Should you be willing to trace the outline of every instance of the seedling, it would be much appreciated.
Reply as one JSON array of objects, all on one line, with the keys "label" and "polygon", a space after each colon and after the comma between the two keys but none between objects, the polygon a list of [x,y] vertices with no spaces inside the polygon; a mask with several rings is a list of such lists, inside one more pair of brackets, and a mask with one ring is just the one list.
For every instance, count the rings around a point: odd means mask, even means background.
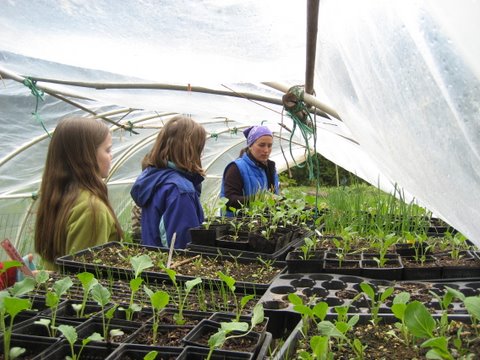
[{"label": "seedling", "polygon": [[368,284],[368,283],[364,282],[359,285],[364,294],[368,295],[367,301],[370,301],[370,309],[372,318],[371,320],[374,324],[378,324],[381,319],[378,315],[381,306],[389,296],[391,296],[394,290],[393,287],[386,288],[383,292],[376,293],[373,287]]},{"label": "seedling", "polygon": [[202,283],[202,278],[198,277],[192,280],[185,282],[185,289],[182,289],[178,284],[176,280],[176,273],[173,269],[165,268],[164,269],[172,282],[177,292],[178,300],[177,307],[178,305],[178,311],[174,315],[174,319],[177,325],[183,325],[186,321],[183,315],[185,304],[189,294],[194,287]]},{"label": "seedling", "polygon": [[426,358],[431,359],[445,359],[447,360],[454,359],[448,348],[448,340],[445,336],[436,337],[434,333],[435,329],[436,323],[432,316],[423,304],[418,301],[413,301],[406,306],[404,317],[405,315],[405,323],[409,331],[415,336],[421,339],[426,339],[421,345],[421,347],[431,348],[426,354]]},{"label": "seedling", "polygon": [[[391,307],[392,312],[396,318],[400,320],[397,326],[402,334],[404,342],[405,342],[406,346],[409,346],[411,340],[411,336],[405,323],[405,311],[408,303],[410,299],[410,294],[407,292],[401,292],[394,297],[392,306]],[[388,332],[392,335],[395,332]]]},{"label": "seedling", "polygon": [[140,277],[142,272],[147,269],[153,267],[153,263],[151,259],[148,255],[144,254],[130,258],[130,262],[134,270],[134,278],[130,280],[129,284],[131,291],[129,303],[128,308],[119,307],[119,310],[125,311],[126,320],[132,320],[135,312],[141,311],[141,306],[134,302],[135,295],[140,289],[143,282],[143,279]]},{"label": "seedling", "polygon": [[77,311],[77,317],[83,317],[84,315],[85,310],[87,301],[89,296],[89,294],[94,285],[98,284],[98,280],[96,279],[95,278],[93,274],[88,272],[83,272],[76,275],[80,282],[82,286],[83,290],[83,295],[81,305],[75,308]]},{"label": "seedling", "polygon": [[317,324],[317,319],[323,321],[327,315],[328,309],[328,304],[325,302],[318,302],[312,307],[304,303],[301,297],[294,293],[289,293],[288,298],[289,302],[293,305],[293,310],[301,315],[302,319],[302,331],[305,338],[308,334],[312,323]]},{"label": "seedling", "polygon": [[158,329],[160,321],[160,314],[163,309],[168,305],[170,298],[168,293],[162,290],[157,290],[159,291],[154,292],[144,285],[144,290],[149,297],[152,308],[153,316],[153,321],[152,325],[153,335],[152,343],[156,343],[158,334]]},{"label": "seedling", "polygon": [[88,337],[82,340],[81,346],[78,352],[79,353],[75,352],[75,344],[78,339],[78,335],[75,328],[70,325],[61,325],[57,328],[63,335],[65,337],[69,344],[71,352],[71,356],[66,356],[66,360],[77,360],[81,359],[81,354],[84,348],[89,342],[94,341],[102,341],[103,337],[98,333],[94,333]]},{"label": "seedling", "polygon": [[302,351],[299,355],[302,360],[334,360],[334,355],[330,348],[329,341],[329,336],[322,336],[314,335],[310,340],[310,344],[311,354],[306,351]]},{"label": "seedling", "polygon": [[72,279],[68,276],[56,281],[53,286],[53,291],[47,291],[45,300],[46,304],[51,310],[51,318],[50,316],[51,321],[49,325],[51,329],[52,336],[55,336],[56,330],[56,316],[58,311],[58,307],[62,298],[62,296],[66,294],[73,284]]},{"label": "seedling", "polygon": [[[245,336],[251,332],[256,326],[264,321],[264,311],[262,303],[257,303],[253,310],[253,313],[250,324],[243,322],[234,321],[230,322],[221,322],[221,326],[217,333],[213,334],[209,339],[208,344],[210,349],[207,358],[209,360],[212,356],[214,349],[221,348],[228,339],[237,338]],[[230,335],[229,334],[235,331],[240,333],[236,334]]]},{"label": "seedling", "polygon": [[103,336],[108,343],[112,337],[124,335],[123,331],[116,329],[109,330],[111,320],[113,317],[117,306],[116,304],[110,308],[105,312],[105,308],[110,302],[111,298],[111,294],[109,290],[100,284],[96,284],[92,287],[91,294],[93,299],[100,305],[101,309],[102,320]]},{"label": "seedling", "polygon": [[231,293],[234,300],[235,306],[235,315],[236,313],[235,321],[239,321],[242,312],[245,306],[248,302],[254,298],[254,295],[247,295],[243,297],[242,298],[239,305],[239,303],[237,297],[235,293],[235,288],[236,290],[235,284],[236,280],[231,277],[222,273],[220,270],[217,274],[222,281],[226,284]]},{"label": "seedling", "polygon": [[[20,312],[31,308],[31,300],[24,298],[19,298],[20,294],[31,292],[34,288],[34,280],[31,278],[25,278],[25,279],[15,284],[14,289],[0,291],[0,329],[3,333],[4,360],[10,360],[16,358],[25,352],[25,349],[17,347],[10,348],[11,336],[15,318]],[[18,267],[22,265],[17,261],[6,261],[3,268],[0,273],[12,267]],[[6,314],[9,318],[9,324],[6,326]]]}]

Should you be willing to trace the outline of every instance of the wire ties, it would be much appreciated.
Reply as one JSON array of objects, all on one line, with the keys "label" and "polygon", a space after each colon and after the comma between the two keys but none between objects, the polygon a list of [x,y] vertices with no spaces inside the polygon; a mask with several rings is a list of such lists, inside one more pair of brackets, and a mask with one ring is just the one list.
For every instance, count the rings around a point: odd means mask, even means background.
[{"label": "wire ties", "polygon": [[23,82],[24,85],[30,89],[31,93],[35,98],[36,100],[35,111],[31,113],[32,115],[38,123],[40,123],[42,127],[49,137],[51,138],[51,136],[46,127],[43,120],[38,113],[39,100],[44,101],[44,91],[40,89],[36,86],[37,81],[32,79],[28,77],[26,77]]}]

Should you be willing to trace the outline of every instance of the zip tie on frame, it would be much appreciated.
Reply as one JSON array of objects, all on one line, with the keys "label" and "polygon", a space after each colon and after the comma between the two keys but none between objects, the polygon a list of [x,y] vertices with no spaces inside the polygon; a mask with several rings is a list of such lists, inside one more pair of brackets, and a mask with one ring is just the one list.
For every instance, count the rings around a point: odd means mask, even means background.
[{"label": "zip tie on frame", "polygon": [[210,137],[215,139],[216,142],[218,139],[218,134],[217,133],[213,133],[209,135],[211,136]]},{"label": "zip tie on frame", "polygon": [[125,126],[125,130],[129,132],[131,137],[132,134],[133,128],[134,127],[132,122],[131,121],[127,121],[126,125]]},{"label": "zip tie on frame", "polygon": [[36,99],[35,111],[31,113],[38,123],[40,123],[42,127],[49,137],[51,138],[51,136],[46,127],[38,112],[39,100],[44,101],[43,97],[44,95],[44,91],[40,89],[36,86],[36,80],[32,80],[31,78],[27,77],[26,77],[23,82],[24,85],[28,87],[31,91],[31,93]]}]

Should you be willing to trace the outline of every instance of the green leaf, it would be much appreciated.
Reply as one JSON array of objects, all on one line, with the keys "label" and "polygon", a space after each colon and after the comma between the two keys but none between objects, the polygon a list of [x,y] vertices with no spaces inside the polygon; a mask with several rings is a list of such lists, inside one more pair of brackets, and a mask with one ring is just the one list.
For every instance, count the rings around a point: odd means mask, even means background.
[{"label": "green leaf", "polygon": [[86,338],[82,340],[82,344],[85,345],[89,343],[91,341],[100,341],[104,340],[103,336],[100,334],[96,332],[95,332]]},{"label": "green leaf", "polygon": [[78,337],[76,330],[73,326],[69,325],[65,325],[63,324],[59,326],[58,327],[59,332],[60,331],[70,344],[72,344],[72,345],[77,341]]},{"label": "green leaf", "polygon": [[40,320],[34,321],[34,324],[42,325],[48,328],[50,325],[51,321],[50,319],[42,318]]},{"label": "green leaf", "polygon": [[393,300],[393,304],[407,304],[410,299],[410,293],[406,292],[401,292],[395,296]]},{"label": "green leaf", "polygon": [[347,323],[348,323],[349,327],[352,328],[357,324],[360,318],[358,314],[356,314],[350,318]]},{"label": "green leaf", "polygon": [[143,281],[143,279],[138,277],[131,279],[129,285],[130,283],[130,287],[133,292],[137,292],[140,288]]},{"label": "green leaf", "polygon": [[164,308],[169,302],[170,298],[168,293],[162,290],[159,290],[152,294],[150,298],[151,303],[153,308],[158,311]]},{"label": "green leaf", "polygon": [[185,287],[186,293],[187,294],[196,286],[201,283],[202,283],[202,278],[198,277],[196,279],[190,280],[185,283]]},{"label": "green leaf", "polygon": [[360,287],[365,294],[371,299],[375,299],[375,292],[372,286],[371,287],[368,283],[362,282],[360,285]]},{"label": "green leaf", "polygon": [[70,277],[67,276],[62,279],[56,281],[53,286],[53,289],[58,296],[60,297],[66,293],[71,287],[73,284],[73,282]]},{"label": "green leaf", "polygon": [[250,300],[254,299],[254,295],[252,294],[248,295],[246,295],[241,298],[240,305],[242,309]]},{"label": "green leaf", "polygon": [[393,293],[394,289],[393,287],[390,287],[388,288],[381,294],[380,301],[384,302],[389,296]]},{"label": "green leaf", "polygon": [[135,276],[136,278],[145,270],[154,266],[154,265],[151,259],[148,255],[144,254],[143,255],[135,256],[130,259],[130,262],[134,270]]},{"label": "green leaf", "polygon": [[471,297],[466,297],[464,301],[465,308],[467,309],[468,313],[478,321],[480,321],[480,297],[476,296],[469,296]]},{"label": "green leaf", "polygon": [[211,336],[209,339],[208,344],[210,348],[218,348],[222,347],[226,339],[226,334],[224,330],[219,329],[219,331]]},{"label": "green leaf", "polygon": [[337,321],[335,324],[335,326],[340,333],[345,334],[351,329],[351,327],[348,323],[341,321]]},{"label": "green leaf", "polygon": [[312,312],[312,314],[322,321],[324,320],[328,312],[329,307],[327,303],[325,302],[319,302],[313,307]]},{"label": "green leaf", "polygon": [[245,322],[241,322],[232,321],[228,322],[221,322],[221,329],[227,333],[227,334],[233,331],[246,332],[247,332],[249,328],[249,324]]},{"label": "green leaf", "polygon": [[36,283],[35,279],[31,277],[25,277],[24,279],[20,281],[15,283],[10,289],[10,292],[12,296],[19,297],[29,293],[35,289]]},{"label": "green leaf", "polygon": [[325,335],[329,337],[344,338],[345,338],[344,334],[338,330],[334,324],[329,321],[321,321],[317,326],[318,331],[323,335]]},{"label": "green leaf", "polygon": [[13,318],[20,312],[31,308],[31,301],[28,299],[9,297],[5,297],[4,300],[4,305],[6,313],[7,313]]},{"label": "green leaf", "polygon": [[26,349],[25,348],[17,347],[12,347],[9,352],[10,358],[10,359],[14,359],[19,357],[20,356],[24,353],[25,353]]},{"label": "green leaf", "polygon": [[111,297],[111,293],[110,292],[107,288],[100,284],[96,284],[92,287],[91,294],[92,298],[101,306],[103,307],[107,305],[110,301]]},{"label": "green leaf", "polygon": [[55,308],[59,303],[60,300],[59,295],[53,292],[48,292],[46,295],[45,302],[48,308]]},{"label": "green leaf", "polygon": [[407,305],[404,303],[396,303],[391,306],[391,310],[395,317],[402,321],[404,321],[404,316]]},{"label": "green leaf", "polygon": [[220,271],[216,273],[222,281],[227,285],[231,292],[234,292],[235,290],[235,282],[236,282],[234,278],[227,275]]},{"label": "green leaf", "polygon": [[116,337],[124,335],[124,332],[120,329],[111,329],[109,333],[110,337]]},{"label": "green leaf", "polygon": [[310,346],[312,350],[312,353],[317,357],[315,358],[319,360],[322,359],[326,359],[326,355],[329,351],[329,348],[328,337],[324,336],[320,336],[316,335],[318,336],[313,336],[310,341]]},{"label": "green leaf", "polygon": [[35,280],[37,283],[38,284],[42,284],[46,282],[49,278],[50,276],[48,272],[44,270],[39,270],[35,275]]},{"label": "green leaf", "polygon": [[254,308],[253,311],[253,315],[251,320],[252,328],[258,324],[262,323],[264,320],[264,308],[262,303],[257,303]]},{"label": "green leaf", "polygon": [[81,282],[82,286],[86,292],[89,292],[94,285],[98,283],[98,281],[91,272],[83,272],[76,275],[76,276],[79,280]]},{"label": "green leaf", "polygon": [[454,297],[462,301],[464,301],[465,297],[465,295],[461,292],[455,289],[451,288],[447,286],[445,286],[445,288],[447,291],[449,293]]},{"label": "green leaf", "polygon": [[433,338],[433,331],[435,327],[435,321],[424,305],[418,301],[415,300],[407,305],[404,316],[405,318],[405,323],[409,331],[415,336],[422,338]]},{"label": "green leaf", "polygon": [[300,296],[295,293],[289,293],[288,295],[288,299],[291,304],[294,305],[303,305],[303,301],[300,297]]},{"label": "green leaf", "polygon": [[152,351],[151,351],[144,356],[143,360],[153,360],[157,357],[158,353],[159,352],[154,350]]}]

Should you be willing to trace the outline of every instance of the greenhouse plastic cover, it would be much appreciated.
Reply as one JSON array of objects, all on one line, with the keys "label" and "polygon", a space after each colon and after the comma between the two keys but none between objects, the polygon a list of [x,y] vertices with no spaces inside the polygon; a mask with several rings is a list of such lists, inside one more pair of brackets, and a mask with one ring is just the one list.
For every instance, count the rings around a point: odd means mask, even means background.
[{"label": "greenhouse plastic cover", "polygon": [[[304,136],[283,109],[281,102],[284,88],[305,84],[307,1],[261,0],[190,0],[138,1],[64,0],[60,1],[8,0],[0,4],[0,123],[2,127],[0,158],[0,236],[15,238],[17,244],[33,224],[30,214],[40,182],[49,136],[60,118],[70,115],[88,116],[87,110],[103,116],[123,126],[112,125],[114,137],[114,162],[108,183],[115,210],[121,217],[130,202],[129,188],[140,171],[140,160],[151,146],[162,123],[174,114],[187,114],[205,126],[209,136],[202,160],[208,175],[202,196],[207,201],[217,195],[223,169],[246,144],[241,131],[247,126],[263,124],[274,130],[275,140],[272,156],[281,171],[303,160],[309,151],[317,151],[339,165],[388,192],[399,186],[408,201],[415,200],[480,245],[480,227],[476,226],[480,207],[479,110],[480,44],[475,38],[479,31],[480,1],[453,1],[357,1],[321,0],[319,10],[314,85],[314,99],[321,110],[313,119],[317,130],[315,143],[312,135]],[[38,100],[23,82],[26,77],[41,78],[35,84],[45,94]],[[111,84],[123,84],[112,90]]]}]

